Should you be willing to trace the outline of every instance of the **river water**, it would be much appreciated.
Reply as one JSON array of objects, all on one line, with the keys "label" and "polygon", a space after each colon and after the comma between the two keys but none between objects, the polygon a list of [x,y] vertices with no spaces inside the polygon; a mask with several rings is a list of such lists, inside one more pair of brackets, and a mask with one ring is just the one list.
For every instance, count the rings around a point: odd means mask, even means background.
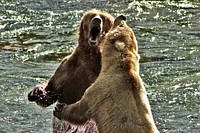
[{"label": "river water", "polygon": [[168,2],[157,1],[155,2],[147,1],[136,2],[129,0],[42,0],[1,0],[0,5],[0,102],[0,133],[47,133],[51,132],[51,122],[53,106],[43,109],[27,101],[27,94],[35,85],[40,84],[48,80],[58,66],[62,58],[71,53],[76,46],[77,42],[76,30],[80,23],[81,16],[88,10],[94,8],[104,10],[115,16],[123,13],[127,18],[127,23],[134,31],[138,41],[139,49],[139,53],[141,57],[140,64],[140,73],[145,83],[153,114],[157,126],[161,133],[196,133],[200,132],[200,4],[199,0],[193,1],[189,1],[185,0],[181,2],[167,1]]}]

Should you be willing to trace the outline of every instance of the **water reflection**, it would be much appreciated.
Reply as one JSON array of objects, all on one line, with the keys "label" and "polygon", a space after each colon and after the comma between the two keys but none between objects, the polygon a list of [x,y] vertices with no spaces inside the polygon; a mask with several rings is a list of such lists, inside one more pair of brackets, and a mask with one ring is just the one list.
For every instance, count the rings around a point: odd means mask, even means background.
[{"label": "water reflection", "polygon": [[37,1],[18,0],[14,1],[1,1],[0,6],[0,99],[0,132],[51,132],[51,118],[53,106],[44,110],[37,107],[27,101],[27,92],[35,85],[45,82],[52,75],[62,58],[72,52],[77,43],[76,29],[78,28],[81,17],[86,10],[93,8],[105,10],[115,16],[122,14],[126,15],[128,19],[128,24],[134,29],[139,45],[139,51],[141,58],[141,74],[146,86],[156,124],[161,132],[191,132],[197,133],[200,129],[199,119],[200,107],[200,77],[200,28],[199,24],[200,20],[200,3],[197,1],[185,1],[181,2],[169,1],[165,2],[161,1],[146,1],[134,2],[126,0],[121,1],[117,0],[105,1],[77,0],[73,1],[67,0],[51,0]]}]

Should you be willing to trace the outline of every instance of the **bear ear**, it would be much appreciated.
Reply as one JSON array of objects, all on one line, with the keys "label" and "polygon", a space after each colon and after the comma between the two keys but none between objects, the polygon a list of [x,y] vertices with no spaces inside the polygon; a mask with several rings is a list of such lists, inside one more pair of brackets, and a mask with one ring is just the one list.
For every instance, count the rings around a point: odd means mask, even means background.
[{"label": "bear ear", "polygon": [[125,43],[120,41],[116,41],[115,44],[115,48],[120,51],[124,50],[125,47]]}]

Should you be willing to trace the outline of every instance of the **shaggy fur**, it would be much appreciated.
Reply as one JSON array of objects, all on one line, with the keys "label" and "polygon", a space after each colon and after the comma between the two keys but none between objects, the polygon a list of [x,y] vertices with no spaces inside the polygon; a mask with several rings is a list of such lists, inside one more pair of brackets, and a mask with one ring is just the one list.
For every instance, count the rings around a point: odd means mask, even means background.
[{"label": "shaggy fur", "polygon": [[139,75],[139,60],[137,44],[133,31],[126,25],[124,16],[120,16],[115,19],[114,25],[111,31],[107,35],[103,49],[102,56],[102,68],[99,76],[95,82],[86,90],[83,96],[79,102],[67,106],[59,105],[55,108],[54,115],[62,120],[66,120],[74,124],[83,124],[87,121],[92,119],[96,122],[99,132],[100,133],[157,133],[158,131],[154,123],[149,103],[143,83],[141,78]]},{"label": "shaggy fur", "polygon": [[[81,21],[81,24],[78,30],[78,46],[71,55],[65,58],[57,69],[54,74],[51,78],[46,86],[36,86],[28,95],[28,100],[34,102],[43,107],[49,106],[57,101],[61,103],[71,104],[76,102],[80,100],[85,91],[96,79],[100,72],[101,68],[101,52],[102,50],[99,44],[103,41],[105,34],[109,31],[112,26],[114,21],[113,17],[106,12],[96,10],[92,10],[85,13]],[[53,124],[57,130],[56,123],[60,123],[54,117],[55,123],[53,121]]]}]

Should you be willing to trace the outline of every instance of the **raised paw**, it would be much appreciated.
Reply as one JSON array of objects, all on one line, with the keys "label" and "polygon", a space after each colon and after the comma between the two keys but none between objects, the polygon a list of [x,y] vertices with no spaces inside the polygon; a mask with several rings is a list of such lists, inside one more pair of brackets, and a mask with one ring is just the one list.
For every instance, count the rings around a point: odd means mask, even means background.
[{"label": "raised paw", "polygon": [[35,101],[39,100],[42,95],[44,95],[45,91],[44,92],[44,87],[40,85],[38,85],[30,92],[29,92],[28,96],[28,100],[32,102]]},{"label": "raised paw", "polygon": [[64,103],[58,103],[56,106],[54,112],[53,110],[53,115],[59,119],[61,120],[62,113],[63,109],[68,105]]}]

